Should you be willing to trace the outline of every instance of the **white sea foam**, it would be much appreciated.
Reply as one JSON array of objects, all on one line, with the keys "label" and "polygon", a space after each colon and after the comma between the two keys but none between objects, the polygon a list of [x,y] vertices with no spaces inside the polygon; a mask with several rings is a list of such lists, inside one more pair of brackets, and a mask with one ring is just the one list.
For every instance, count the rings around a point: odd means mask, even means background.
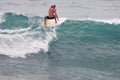
[{"label": "white sea foam", "polygon": [[3,15],[5,14],[0,12],[0,23],[5,22],[5,18],[4,20]]},{"label": "white sea foam", "polygon": [[[15,30],[16,31],[12,30],[4,30],[2,31],[7,33],[3,34],[0,33],[0,54],[6,55],[14,58],[19,57],[25,58],[27,54],[33,53],[37,53],[42,50],[46,52],[47,50],[48,52],[49,45],[48,45],[51,40],[55,37],[56,37],[56,33],[55,30],[50,31],[46,31],[46,36],[45,34],[43,39],[42,37],[40,36],[44,34],[39,31],[28,31],[28,29],[24,30],[24,29],[22,30],[17,30],[19,31]],[[20,31],[24,31],[23,33],[19,33]],[[34,37],[37,35],[39,37]],[[1,30],[0,32],[2,32]]]},{"label": "white sea foam", "polygon": [[8,34],[13,33],[20,33],[30,30],[32,28],[28,27],[30,28],[24,28],[12,30],[6,29],[4,30],[0,29],[0,33],[10,33]]},{"label": "white sea foam", "polygon": [[98,22],[102,22],[110,24],[120,24],[120,19],[96,19],[92,18],[88,18],[86,19],[78,19],[81,20],[89,20]]},{"label": "white sea foam", "polygon": [[105,20],[94,19],[90,19],[94,21],[107,23],[112,24],[120,24],[120,19],[117,19]]}]

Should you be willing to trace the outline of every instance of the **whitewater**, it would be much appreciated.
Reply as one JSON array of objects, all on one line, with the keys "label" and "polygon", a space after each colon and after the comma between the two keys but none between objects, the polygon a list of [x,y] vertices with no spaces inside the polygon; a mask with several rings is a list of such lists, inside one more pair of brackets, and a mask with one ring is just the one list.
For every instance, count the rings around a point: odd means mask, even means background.
[{"label": "whitewater", "polygon": [[[120,13],[119,15],[120,9],[120,0],[100,0],[102,1],[94,0],[63,0],[59,1],[51,0],[50,1],[46,0],[20,0],[22,1],[14,0],[1,0],[0,3],[0,80],[119,80],[120,78],[120,34]],[[59,17],[67,17],[66,21],[60,25],[54,27],[48,28],[44,27],[40,25],[43,21],[43,16],[47,15],[47,11],[51,4],[56,4],[57,12]]]}]

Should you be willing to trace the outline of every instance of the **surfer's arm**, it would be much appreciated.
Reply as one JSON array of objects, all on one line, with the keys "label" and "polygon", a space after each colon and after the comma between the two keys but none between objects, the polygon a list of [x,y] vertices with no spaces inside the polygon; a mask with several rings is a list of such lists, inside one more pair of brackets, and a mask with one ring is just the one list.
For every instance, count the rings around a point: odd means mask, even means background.
[{"label": "surfer's arm", "polygon": [[55,11],[55,16],[59,22],[59,19],[56,12]]},{"label": "surfer's arm", "polygon": [[59,19],[57,15],[56,15],[58,22],[59,20]]}]

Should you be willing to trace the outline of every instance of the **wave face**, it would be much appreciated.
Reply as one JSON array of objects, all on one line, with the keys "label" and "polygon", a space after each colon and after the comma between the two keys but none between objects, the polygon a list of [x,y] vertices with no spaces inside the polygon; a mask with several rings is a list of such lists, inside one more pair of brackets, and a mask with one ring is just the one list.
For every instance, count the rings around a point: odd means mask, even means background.
[{"label": "wave face", "polygon": [[4,13],[1,18],[2,22],[1,20],[0,27],[0,78],[4,80],[10,80],[8,79],[17,80],[119,80],[120,78],[120,62],[119,64],[120,58],[120,26],[119,19],[111,20],[86,19],[74,20],[68,20],[66,21],[62,24],[58,26],[50,28],[46,28],[39,25],[43,20],[42,18],[38,16],[30,17],[24,16],[26,15],[11,13]]}]

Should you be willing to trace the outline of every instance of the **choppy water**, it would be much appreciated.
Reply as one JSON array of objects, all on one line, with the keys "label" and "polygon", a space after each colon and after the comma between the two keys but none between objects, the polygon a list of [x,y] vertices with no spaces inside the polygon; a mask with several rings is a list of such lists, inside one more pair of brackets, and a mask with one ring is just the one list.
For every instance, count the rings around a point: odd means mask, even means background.
[{"label": "choppy water", "polygon": [[[13,0],[12,2],[9,0],[0,1],[0,12],[1,10],[0,19],[0,80],[119,80],[120,78],[120,34],[120,20],[119,16],[120,8],[120,4],[119,6],[120,1],[116,0],[111,1],[105,0],[97,1],[99,0],[86,0],[82,1],[82,0],[67,1],[67,0],[58,1],[50,0],[52,1],[42,0],[29,0],[21,1]],[[44,16],[50,4],[54,4],[52,3],[57,4],[57,9],[59,16],[69,17],[64,23],[58,26],[50,28],[46,28],[39,25],[43,20],[42,16]]]}]

